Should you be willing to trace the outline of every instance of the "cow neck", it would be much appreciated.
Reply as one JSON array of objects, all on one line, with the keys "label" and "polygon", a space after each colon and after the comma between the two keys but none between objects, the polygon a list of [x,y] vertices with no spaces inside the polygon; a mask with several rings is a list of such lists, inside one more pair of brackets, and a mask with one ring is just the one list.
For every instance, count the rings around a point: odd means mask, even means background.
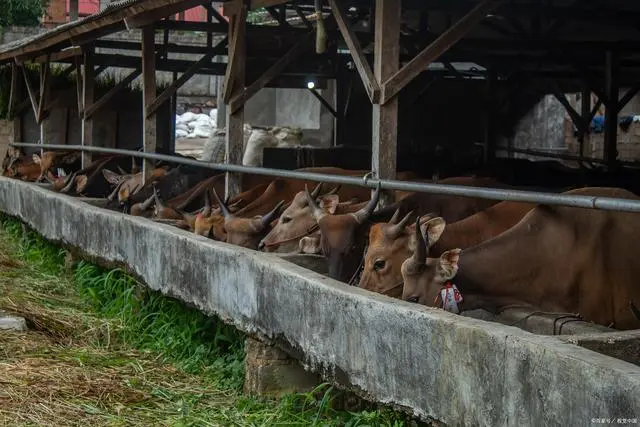
[{"label": "cow neck", "polygon": [[519,235],[509,231],[496,238],[465,250],[461,253],[458,271],[453,281],[467,300],[474,299],[481,303],[491,300],[507,301],[511,303],[526,303],[527,292],[534,283],[540,268],[535,256],[530,256],[531,252],[537,250],[535,246],[527,246],[518,243]]}]

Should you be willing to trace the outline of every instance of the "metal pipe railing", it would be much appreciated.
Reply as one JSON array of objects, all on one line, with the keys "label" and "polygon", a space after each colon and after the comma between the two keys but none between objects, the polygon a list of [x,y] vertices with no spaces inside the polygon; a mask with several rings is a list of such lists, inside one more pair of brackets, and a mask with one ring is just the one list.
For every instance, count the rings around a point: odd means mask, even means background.
[{"label": "metal pipe railing", "polygon": [[593,196],[559,194],[510,189],[480,188],[476,187],[391,180],[381,180],[365,177],[361,178],[337,175],[329,175],[320,173],[245,166],[229,164],[221,164],[209,163],[191,159],[168,155],[120,149],[74,145],[34,144],[36,143],[10,143],[14,147],[37,148],[45,149],[92,152],[107,154],[122,155],[152,160],[157,160],[227,172],[246,173],[284,178],[297,179],[335,184],[359,186],[374,189],[379,184],[383,190],[394,190],[466,197],[564,206],[611,211],[640,212],[640,200],[632,200],[616,198]]}]

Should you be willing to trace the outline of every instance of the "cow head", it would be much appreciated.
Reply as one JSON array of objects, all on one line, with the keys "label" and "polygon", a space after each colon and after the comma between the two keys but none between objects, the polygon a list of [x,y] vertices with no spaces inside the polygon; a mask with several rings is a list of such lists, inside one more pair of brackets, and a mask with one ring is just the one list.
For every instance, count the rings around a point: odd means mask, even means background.
[{"label": "cow head", "polygon": [[389,223],[374,224],[371,228],[369,235],[369,242],[363,266],[363,270],[359,285],[362,288],[394,297],[400,297],[402,293],[402,277],[400,270],[403,261],[411,255],[410,241],[413,234],[407,224],[413,212],[409,212],[404,218],[399,219],[400,212],[398,208]]},{"label": "cow head", "polygon": [[262,216],[256,216],[252,218],[242,218],[234,216],[225,203],[220,200],[214,188],[213,193],[217,203],[224,218],[224,227],[226,231],[226,242],[240,246],[253,249],[257,249],[259,243],[269,230],[270,225],[278,215],[282,206],[284,205],[284,201],[280,201],[270,212]]},{"label": "cow head", "polygon": [[[301,239],[310,235],[317,229],[317,224],[307,201],[306,196],[304,191],[300,191],[295,195],[293,200],[289,206],[284,210],[274,227],[260,243],[258,248],[267,252],[273,252],[288,253],[298,251],[300,238]],[[311,197],[318,202],[319,206],[326,212],[330,214],[334,214],[340,199],[335,193],[338,191],[339,187],[334,188],[332,191],[320,197],[319,194],[323,183],[319,183],[311,193]]]},{"label": "cow head", "polygon": [[378,202],[380,194],[380,184],[368,204],[356,212],[339,215],[330,215],[318,205],[305,187],[305,192],[308,204],[319,227],[321,235],[320,246],[324,255],[328,260],[330,277],[341,281],[348,282],[358,268],[363,252],[366,236],[368,221]]},{"label": "cow head", "polygon": [[[444,229],[441,225],[441,218],[435,218],[426,222],[424,227],[420,227],[418,217],[415,228],[416,248],[412,256],[403,263],[401,270],[404,283],[402,298],[408,301],[428,305],[434,305],[434,301],[445,282],[452,279],[457,273],[461,249],[455,249],[445,252],[438,258],[428,258],[428,248],[436,242]],[[438,232],[439,228],[443,230]]]},{"label": "cow head", "polygon": [[154,209],[154,214],[155,218],[160,219],[164,219],[179,220],[184,219],[183,215],[172,208],[164,204],[154,184],[152,184],[153,194],[155,206]]},{"label": "cow head", "polygon": [[44,178],[48,171],[55,167],[65,165],[70,165],[80,160],[80,153],[76,152],[61,152],[47,151],[40,156],[37,154],[33,154],[32,157],[33,161],[40,166],[40,174],[38,181]]}]

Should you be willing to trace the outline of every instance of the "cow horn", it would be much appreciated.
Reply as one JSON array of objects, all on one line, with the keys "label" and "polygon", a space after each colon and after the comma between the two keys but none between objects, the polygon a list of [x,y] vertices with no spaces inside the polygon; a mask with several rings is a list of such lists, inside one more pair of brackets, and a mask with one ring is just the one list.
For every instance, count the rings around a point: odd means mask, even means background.
[{"label": "cow horn", "polygon": [[285,201],[281,200],[274,208],[274,209],[262,217],[260,221],[260,229],[261,231],[265,229],[278,215],[281,207],[284,205]]},{"label": "cow horn", "polygon": [[142,210],[145,211],[148,209],[151,204],[155,199],[156,194],[154,190],[154,194],[144,201],[141,205]]},{"label": "cow horn", "polygon": [[397,224],[398,220],[399,220],[400,212],[400,208],[398,208],[394,213],[394,214],[391,219],[390,218],[389,224]]},{"label": "cow horn", "polygon": [[[410,217],[413,213],[413,211],[411,211],[407,214],[398,223],[397,220],[396,215],[400,216],[399,215],[399,208],[394,215],[392,219],[391,226],[386,229],[386,235],[389,239],[394,240],[404,233],[404,230],[408,221]],[[395,218],[395,221],[392,220]]]},{"label": "cow horn", "polygon": [[338,193],[341,188],[341,185],[339,184],[327,193],[326,192],[325,196],[334,195]]},{"label": "cow horn", "polygon": [[118,165],[117,164],[117,168],[120,174],[124,176],[125,175],[127,175],[127,173]]},{"label": "cow horn", "polygon": [[75,179],[77,172],[75,172],[70,175],[67,178],[64,182],[64,186],[61,190],[60,192],[63,193],[67,193],[71,190],[72,186],[72,185],[75,181]]},{"label": "cow horn", "polygon": [[210,216],[212,208],[211,203],[209,192],[207,189],[204,194],[204,207],[202,211],[202,215],[206,217]]},{"label": "cow horn", "polygon": [[311,209],[313,215],[316,220],[316,221],[320,221],[320,219],[326,215],[326,214],[323,209],[320,208],[317,204],[314,197],[309,193],[308,188],[305,184],[305,194],[308,205]]},{"label": "cow horn", "polygon": [[321,187],[322,189],[323,184],[321,181],[314,189],[311,193],[311,197],[312,196],[314,200],[320,195]]},{"label": "cow horn", "polygon": [[416,248],[411,258],[410,258],[413,265],[417,267],[425,264],[428,252],[427,242],[422,232],[420,225],[420,221],[421,217],[419,215],[416,219],[416,223],[415,225],[416,229],[415,233],[416,241]]},{"label": "cow horn", "polygon": [[124,180],[120,182],[109,195],[107,198],[109,201],[113,201],[118,193],[119,189],[121,188],[125,181]]},{"label": "cow horn", "polygon": [[231,219],[235,216],[230,212],[228,208],[220,199],[215,188],[212,188],[213,194],[215,199],[219,206],[220,210],[223,215],[225,219]]},{"label": "cow horn", "polygon": [[355,213],[353,215],[356,220],[359,224],[363,224],[371,215],[374,211],[378,203],[381,191],[380,183],[378,183],[377,187],[374,194],[368,204],[364,207]]}]

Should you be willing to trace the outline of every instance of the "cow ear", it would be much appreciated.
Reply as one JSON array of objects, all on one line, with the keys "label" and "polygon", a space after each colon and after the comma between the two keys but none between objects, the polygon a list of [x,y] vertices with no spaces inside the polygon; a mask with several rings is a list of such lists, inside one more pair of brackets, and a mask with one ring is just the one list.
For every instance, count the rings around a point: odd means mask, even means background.
[{"label": "cow ear", "polygon": [[104,177],[107,181],[108,182],[113,185],[117,185],[121,180],[122,176],[112,171],[107,169],[103,169],[102,172]]},{"label": "cow ear", "polygon": [[33,154],[32,156],[33,162],[37,164],[41,164],[41,157],[37,154]]},{"label": "cow ear", "polygon": [[440,238],[445,229],[446,223],[444,219],[440,217],[436,217],[429,220],[425,223],[421,227],[425,234],[428,238],[428,242],[430,246],[436,243]]},{"label": "cow ear", "polygon": [[456,274],[458,270],[459,266],[459,261],[461,249],[457,248],[457,249],[450,250],[443,253],[440,257],[438,265],[438,275],[444,280],[451,280]]},{"label": "cow ear", "polygon": [[317,236],[304,236],[299,242],[299,248],[301,253],[306,254],[317,254],[321,252],[320,243],[320,238]]},{"label": "cow ear", "polygon": [[320,203],[320,207],[326,212],[332,215],[334,214],[336,210],[339,203],[339,195],[326,195],[319,199]]}]

